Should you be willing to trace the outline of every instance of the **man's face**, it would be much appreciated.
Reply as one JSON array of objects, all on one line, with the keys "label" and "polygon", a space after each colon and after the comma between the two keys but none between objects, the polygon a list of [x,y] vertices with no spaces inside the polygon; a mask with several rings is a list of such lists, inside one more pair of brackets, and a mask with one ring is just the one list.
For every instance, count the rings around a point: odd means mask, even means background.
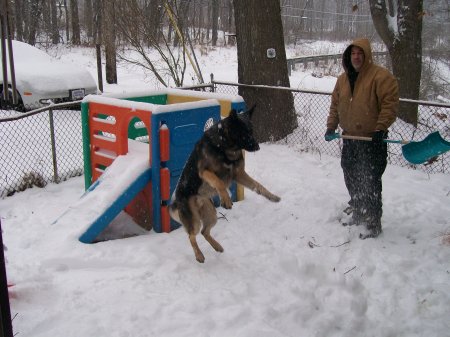
[{"label": "man's face", "polygon": [[353,46],[351,50],[351,64],[358,73],[364,62],[365,57],[363,49],[359,48],[360,47]]}]

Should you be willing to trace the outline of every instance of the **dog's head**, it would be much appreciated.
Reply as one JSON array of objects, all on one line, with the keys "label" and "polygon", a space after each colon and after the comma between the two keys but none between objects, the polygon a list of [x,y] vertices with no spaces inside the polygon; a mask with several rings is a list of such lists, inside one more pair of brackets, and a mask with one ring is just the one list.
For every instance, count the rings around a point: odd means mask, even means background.
[{"label": "dog's head", "polygon": [[230,115],[224,121],[224,125],[226,129],[227,137],[231,142],[238,149],[243,149],[247,151],[252,152],[259,150],[259,145],[253,134],[253,128],[252,124],[251,119],[255,106],[254,105],[251,109],[241,113],[237,113],[235,109],[231,110]]}]

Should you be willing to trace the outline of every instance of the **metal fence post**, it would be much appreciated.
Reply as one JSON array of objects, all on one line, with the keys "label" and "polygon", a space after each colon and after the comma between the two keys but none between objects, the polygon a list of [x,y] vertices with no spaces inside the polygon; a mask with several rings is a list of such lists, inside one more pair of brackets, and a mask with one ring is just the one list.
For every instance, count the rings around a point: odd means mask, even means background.
[{"label": "metal fence post", "polygon": [[1,319],[0,330],[1,336],[9,337],[13,337],[13,334],[11,316],[9,298],[7,281],[6,270],[6,260],[4,256],[4,252],[2,235],[1,222],[0,218],[0,279],[0,305]]},{"label": "metal fence post", "polygon": [[212,92],[215,92],[216,91],[216,87],[214,81],[214,75],[212,72],[210,75],[210,80],[212,87]]},{"label": "metal fence post", "polygon": [[51,144],[52,152],[53,172],[53,182],[57,183],[59,182],[58,169],[57,159],[56,152],[56,147],[55,134],[54,125],[53,110],[50,106],[49,111],[49,118],[50,128]]}]

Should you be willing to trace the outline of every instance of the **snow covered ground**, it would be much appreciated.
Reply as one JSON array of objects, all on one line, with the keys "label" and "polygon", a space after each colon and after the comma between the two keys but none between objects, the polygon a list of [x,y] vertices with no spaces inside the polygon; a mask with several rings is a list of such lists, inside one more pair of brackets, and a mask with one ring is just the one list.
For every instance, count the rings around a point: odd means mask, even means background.
[{"label": "snow covered ground", "polygon": [[[377,239],[359,240],[360,228],[340,225],[348,197],[338,159],[299,151],[286,145],[262,144],[260,152],[246,154],[246,171],[282,199],[280,203],[272,203],[248,190],[243,201],[234,203],[232,210],[217,209],[224,215],[212,232],[226,251],[217,254],[201,236],[197,240],[207,260],[202,265],[196,261],[186,234],[181,228],[167,235],[141,231],[123,214],[108,229],[108,235],[123,236],[126,232],[142,235],[87,245],[76,240],[77,223],[54,221],[78,200],[84,191],[83,177],[73,178],[61,184],[51,184],[43,189],[34,188],[0,201],[0,210],[7,260],[8,281],[15,284],[10,291],[14,331],[18,336],[33,337],[63,336],[71,337],[228,336],[256,337],[307,336],[327,337],[332,336],[449,336],[450,329],[450,246],[443,241],[450,232],[450,175],[432,175],[389,165],[384,176],[384,200],[383,233]],[[237,63],[232,49],[217,49],[201,60],[217,79],[237,80]],[[107,91],[123,91],[141,88],[155,84],[136,70],[123,66],[119,69],[119,85],[106,86]],[[64,57],[87,66],[95,74],[95,60],[91,49],[73,49],[59,53]],[[290,83],[300,83],[299,79],[312,88],[327,90],[334,85],[333,78],[314,78],[307,73],[295,72]],[[96,205],[95,201],[79,215],[81,224]]]},{"label": "snow covered ground", "polygon": [[[432,175],[390,166],[384,177],[384,233],[378,238],[361,241],[358,237],[361,228],[345,228],[338,222],[348,198],[338,160],[299,152],[282,145],[263,145],[260,151],[246,156],[248,172],[283,199],[276,205],[247,190],[245,200],[234,204],[232,210],[219,209],[225,216],[212,231],[226,251],[218,254],[200,237],[198,241],[206,257],[205,265],[196,261],[184,230],[179,229],[169,234],[146,233],[140,236],[88,245],[78,242],[72,234],[78,223],[52,224],[72,204],[83,194],[83,177],[41,189],[35,188],[0,201],[0,210],[7,252],[9,281],[16,284],[10,290],[15,332],[22,336],[105,336],[255,336],[447,336],[450,326],[450,246],[442,244],[442,234],[450,231],[450,180],[448,175]],[[132,231],[134,227],[125,216],[115,232]],[[80,222],[89,210],[80,215]]]}]

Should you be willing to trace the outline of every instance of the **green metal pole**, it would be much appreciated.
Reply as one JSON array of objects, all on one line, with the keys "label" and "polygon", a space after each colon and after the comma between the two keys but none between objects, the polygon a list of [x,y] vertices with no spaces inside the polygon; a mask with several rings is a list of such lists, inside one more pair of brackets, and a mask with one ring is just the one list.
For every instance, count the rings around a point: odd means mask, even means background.
[{"label": "green metal pole", "polygon": [[90,144],[89,121],[89,104],[86,102],[82,102],[81,107],[82,126],[83,148],[84,170],[85,191],[90,187],[92,180],[92,175],[90,150]]}]

